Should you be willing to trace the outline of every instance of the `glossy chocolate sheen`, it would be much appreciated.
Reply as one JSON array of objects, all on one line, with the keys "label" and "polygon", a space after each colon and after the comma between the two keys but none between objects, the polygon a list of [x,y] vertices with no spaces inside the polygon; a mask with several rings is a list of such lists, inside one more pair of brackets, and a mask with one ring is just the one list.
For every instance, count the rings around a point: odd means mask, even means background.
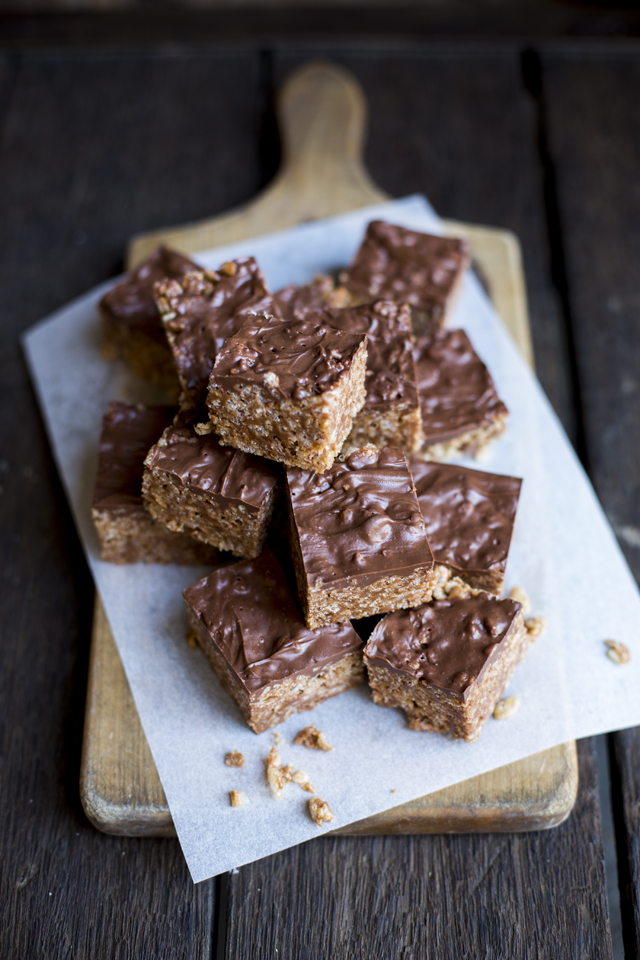
[{"label": "glossy chocolate sheen", "polygon": [[287,321],[271,316],[248,317],[236,335],[227,341],[216,359],[211,380],[227,387],[240,383],[259,384],[286,399],[301,400],[309,396],[319,395],[333,388],[350,368],[358,348],[367,340],[363,334],[347,332],[333,327],[329,311],[307,312],[303,317]]},{"label": "glossy chocolate sheen", "polygon": [[522,481],[514,477],[491,474],[454,465],[428,462],[414,456],[409,462],[416,488],[419,504],[425,519],[427,535],[436,563],[442,563],[463,571],[504,572],[508,555]]},{"label": "glossy chocolate sheen", "polygon": [[162,445],[156,445],[149,453],[147,468],[153,471],[162,471],[173,475],[185,486],[198,491],[203,491],[221,501],[233,500],[258,510],[266,498],[274,489],[281,475],[277,464],[273,462],[228,446],[222,446],[214,434],[198,435],[192,428],[171,426],[164,432]]},{"label": "glossy chocolate sheen", "polygon": [[318,311],[327,306],[327,300],[334,289],[334,283],[331,277],[319,274],[311,283],[298,287],[293,285],[283,288],[275,293],[274,297],[283,318],[291,320],[308,310]]},{"label": "glossy chocolate sheen", "polygon": [[103,418],[99,449],[99,458],[93,506],[136,510],[142,506],[141,489],[144,461],[151,447],[159,438],[172,419],[174,408],[163,406],[145,407],[141,405],[127,404],[114,401],[110,403],[108,411]]},{"label": "glossy chocolate sheen", "polygon": [[206,388],[215,358],[225,340],[236,332],[250,312],[275,312],[277,308],[266,287],[263,275],[253,257],[243,257],[224,265],[219,271],[203,271],[199,269],[186,275],[182,281],[156,286],[156,298],[162,312],[183,389],[195,393],[191,405],[195,405]]},{"label": "glossy chocolate sheen", "polygon": [[166,346],[166,338],[158,310],[154,298],[154,284],[166,278],[180,280],[188,271],[199,269],[196,264],[180,254],[164,246],[160,246],[156,251],[122,282],[115,286],[105,294],[101,301],[101,307],[119,320],[126,322],[127,326],[138,329],[162,344]]},{"label": "glossy chocolate sheen", "polygon": [[345,587],[351,581],[364,586],[384,576],[406,576],[418,567],[431,567],[433,559],[426,536],[426,530],[405,456],[399,449],[356,451],[343,462],[336,462],[323,475],[288,467],[286,474],[296,528],[308,583],[313,588]]},{"label": "glossy chocolate sheen", "polygon": [[417,338],[414,351],[417,373],[421,412],[423,421],[424,447],[450,440],[473,429],[488,425],[500,416],[507,416],[507,409],[498,396],[492,379],[486,367],[475,352],[465,332],[461,330],[440,330],[430,336]]},{"label": "glossy chocolate sheen", "polygon": [[362,642],[349,622],[335,624],[315,630],[307,628],[297,603],[290,590],[282,568],[272,553],[266,549],[259,558],[240,562],[220,569],[183,591],[185,602],[193,610],[240,681],[251,694],[257,694],[265,687],[296,674],[314,675],[349,653],[362,649]]},{"label": "glossy chocolate sheen", "polygon": [[418,404],[417,377],[413,352],[413,341],[410,311],[406,305],[399,305],[389,301],[377,301],[371,304],[355,307],[325,310],[324,314],[332,325],[344,330],[366,334],[368,339],[366,381],[366,407],[402,403],[415,408]]},{"label": "glossy chocolate sheen", "polygon": [[465,599],[433,601],[412,610],[402,610],[387,615],[376,627],[365,648],[365,657],[374,663],[456,694],[463,699],[467,690],[480,676],[486,664],[497,656],[522,605],[512,599],[498,600],[483,592],[477,596]]},{"label": "glossy chocolate sheen", "polygon": [[468,262],[468,245],[463,240],[423,234],[381,221],[374,221],[368,225],[365,237],[351,266],[341,274],[341,280],[347,288],[358,295],[407,302],[412,306],[426,311],[436,320],[444,314],[446,303],[461,269]]}]

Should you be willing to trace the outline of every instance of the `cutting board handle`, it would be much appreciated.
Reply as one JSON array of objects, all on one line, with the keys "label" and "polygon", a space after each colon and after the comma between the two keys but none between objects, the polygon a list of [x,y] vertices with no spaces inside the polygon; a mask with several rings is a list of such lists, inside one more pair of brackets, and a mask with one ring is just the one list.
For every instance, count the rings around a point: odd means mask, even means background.
[{"label": "cutting board handle", "polygon": [[302,222],[323,218],[386,200],[388,196],[373,184],[361,162],[366,126],[366,101],[360,85],[349,72],[335,64],[309,61],[294,71],[283,84],[277,99],[277,113],[283,149],[283,163],[273,182],[250,203],[232,212],[197,223],[137,236],[130,242],[127,259],[128,268],[135,267],[161,243],[165,243],[187,254],[286,228]]},{"label": "cutting board handle", "polygon": [[279,93],[277,111],[283,146],[283,165],[278,177],[285,185],[303,219],[317,219],[388,199],[372,182],[365,170],[362,159],[367,119],[367,105],[362,89],[350,73],[337,65],[323,62],[311,62],[303,65],[290,75]]}]

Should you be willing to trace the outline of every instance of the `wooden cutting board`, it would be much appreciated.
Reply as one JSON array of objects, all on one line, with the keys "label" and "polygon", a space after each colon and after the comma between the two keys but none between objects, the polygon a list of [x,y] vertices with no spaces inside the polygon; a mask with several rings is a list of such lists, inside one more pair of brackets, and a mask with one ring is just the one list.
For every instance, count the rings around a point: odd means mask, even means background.
[{"label": "wooden cutting board", "polygon": [[[130,243],[127,266],[135,267],[162,241],[188,254],[388,200],[388,196],[372,183],[361,161],[366,122],[366,105],[363,93],[352,76],[334,64],[308,63],[296,71],[283,86],[278,100],[278,116],[283,145],[283,165],[273,183],[252,202],[236,211],[194,224],[138,236]],[[97,596],[92,636],[80,784],[81,802],[90,821],[105,833],[133,836],[176,835],[167,803],[100,600]],[[575,801],[578,780],[575,742],[570,742],[335,831],[342,834],[377,834],[522,831],[553,827],[566,819]],[[448,221],[444,224],[449,233],[469,238],[474,260],[487,284],[493,301],[526,359],[534,365],[520,251],[517,237],[506,231]]]}]

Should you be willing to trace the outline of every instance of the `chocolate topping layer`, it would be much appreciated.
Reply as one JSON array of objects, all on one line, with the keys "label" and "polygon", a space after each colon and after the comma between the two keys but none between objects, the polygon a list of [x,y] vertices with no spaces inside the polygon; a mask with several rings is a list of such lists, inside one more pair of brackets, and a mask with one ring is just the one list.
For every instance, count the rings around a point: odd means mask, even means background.
[{"label": "chocolate topping layer", "polygon": [[195,612],[245,688],[252,694],[257,694],[265,687],[298,673],[312,675],[351,652],[360,650],[363,644],[349,622],[335,624],[315,630],[307,628],[297,604],[289,589],[284,572],[273,554],[266,549],[259,558],[240,562],[220,569],[182,592],[185,601]]},{"label": "chocolate topping layer", "polygon": [[349,308],[324,310],[324,315],[332,325],[343,330],[366,334],[368,339],[367,366],[365,383],[367,392],[365,406],[382,406],[394,403],[402,403],[415,408],[418,404],[417,376],[413,354],[413,341],[410,311],[406,305],[398,305],[390,301],[376,301],[375,303]]},{"label": "chocolate topping layer", "polygon": [[218,384],[246,383],[258,383],[287,399],[298,401],[330,390],[349,369],[358,349],[366,339],[364,334],[341,331],[332,325],[329,311],[306,313],[304,317],[287,321],[278,318],[261,315],[247,318],[235,336],[226,342],[216,359],[212,375]]},{"label": "chocolate topping layer", "polygon": [[341,274],[341,279],[348,289],[359,295],[405,302],[428,312],[434,320],[444,315],[447,300],[461,271],[468,261],[468,245],[463,240],[423,234],[381,221],[374,221],[368,225],[365,237],[351,266]]},{"label": "chocolate topping layer", "polygon": [[334,290],[334,282],[331,277],[324,275],[319,275],[310,283],[299,287],[292,285],[283,288],[275,293],[274,298],[284,319],[291,320],[308,310],[316,311],[321,310],[328,305],[330,297]]},{"label": "chocolate topping layer", "polygon": [[111,314],[120,321],[126,321],[127,325],[138,329],[165,346],[166,338],[158,310],[154,298],[154,284],[166,278],[179,280],[189,271],[198,269],[197,265],[177,252],[161,245],[157,250],[123,281],[115,286],[105,294],[100,303],[106,314]]},{"label": "chocolate topping layer", "polygon": [[142,507],[141,487],[144,461],[152,445],[156,442],[167,425],[171,423],[173,408],[165,406],[148,407],[115,402],[110,403],[108,411],[103,418],[99,449],[99,459],[93,503],[94,507],[108,507],[134,511]]},{"label": "chocolate topping layer", "polygon": [[452,439],[473,429],[492,423],[496,417],[507,417],[508,411],[498,396],[489,372],[474,350],[465,332],[461,330],[440,330],[430,336],[417,338],[414,351],[418,380],[421,412],[423,421],[424,447]]},{"label": "chocolate topping layer", "polygon": [[518,602],[510,599],[497,600],[484,592],[475,597],[463,599],[434,601],[412,610],[401,610],[387,615],[376,627],[365,648],[365,658],[397,672],[411,676],[464,698],[467,690],[479,677],[487,663],[498,655],[499,646],[505,639],[521,607]]},{"label": "chocolate topping layer", "polygon": [[154,471],[160,470],[177,477],[184,486],[207,493],[220,500],[236,500],[247,506],[259,509],[264,499],[278,483],[280,472],[276,463],[231,447],[221,445],[214,434],[198,435],[192,428],[171,426],[166,429],[160,442],[149,453],[146,463],[147,468]]},{"label": "chocolate topping layer", "polygon": [[333,588],[341,581],[357,580],[360,584],[368,584],[383,576],[405,575],[417,567],[430,567],[433,562],[423,518],[418,505],[414,486],[404,454],[399,449],[383,448],[355,452],[343,462],[337,462],[322,475],[288,467],[286,474],[299,543],[308,582],[313,587]]},{"label": "chocolate topping layer", "polygon": [[522,480],[513,477],[491,474],[454,465],[428,462],[413,456],[409,464],[415,483],[419,504],[425,519],[428,539],[436,561],[464,571],[505,571]]},{"label": "chocolate topping layer", "polygon": [[198,407],[205,392],[215,357],[225,340],[237,331],[250,312],[277,312],[275,302],[266,287],[263,275],[254,258],[244,257],[222,265],[219,271],[197,270],[186,274],[180,282],[172,281],[159,284],[155,289],[156,299],[173,353],[183,393],[182,405],[194,410]]}]

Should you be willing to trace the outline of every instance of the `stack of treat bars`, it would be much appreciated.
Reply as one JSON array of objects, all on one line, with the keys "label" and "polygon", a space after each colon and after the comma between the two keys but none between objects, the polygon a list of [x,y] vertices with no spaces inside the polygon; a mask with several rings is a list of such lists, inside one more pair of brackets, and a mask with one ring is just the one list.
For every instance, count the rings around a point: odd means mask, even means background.
[{"label": "stack of treat bars", "polygon": [[457,454],[476,454],[506,428],[507,411],[464,331],[445,329],[446,320],[470,257],[464,241],[427,235],[378,221],[371,223],[352,264],[337,277],[320,276],[307,285],[270,293],[255,259],[246,256],[206,271],[176,252],[160,247],[142,266],[106,294],[100,305],[105,355],[126,360],[140,376],[163,383],[175,406],[149,407],[112,402],[104,418],[93,510],[104,560],[115,563],[212,564],[213,572],[183,592],[191,627],[218,678],[256,734],[364,681],[366,671],[376,704],[403,709],[412,728],[475,741],[541,623],[524,620],[523,604],[513,597],[500,599],[522,481],[445,463]]}]

